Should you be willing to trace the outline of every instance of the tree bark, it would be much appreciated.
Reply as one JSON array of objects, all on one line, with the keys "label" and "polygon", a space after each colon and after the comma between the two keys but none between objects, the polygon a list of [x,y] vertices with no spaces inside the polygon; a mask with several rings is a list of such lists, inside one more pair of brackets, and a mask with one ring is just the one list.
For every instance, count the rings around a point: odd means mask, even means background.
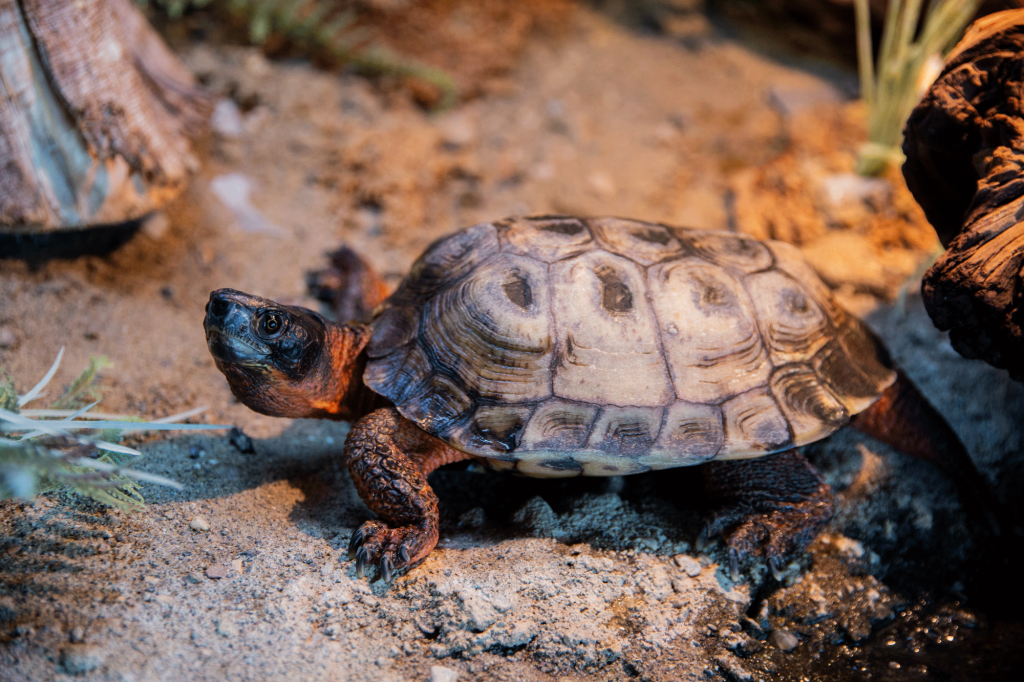
[{"label": "tree bark", "polygon": [[1008,369],[1013,378],[1024,381],[1024,221],[1024,10],[1012,10],[991,15],[974,23],[948,59],[946,67],[907,121],[903,147],[907,160],[902,170],[909,186],[947,250],[923,278],[922,294],[929,313],[938,328],[950,331],[952,345],[965,357],[982,358],[994,366]]},{"label": "tree bark", "polygon": [[186,132],[201,128],[209,111],[209,100],[130,0],[0,0],[0,223],[0,233],[23,234],[122,222],[142,217],[178,195],[197,164]]}]

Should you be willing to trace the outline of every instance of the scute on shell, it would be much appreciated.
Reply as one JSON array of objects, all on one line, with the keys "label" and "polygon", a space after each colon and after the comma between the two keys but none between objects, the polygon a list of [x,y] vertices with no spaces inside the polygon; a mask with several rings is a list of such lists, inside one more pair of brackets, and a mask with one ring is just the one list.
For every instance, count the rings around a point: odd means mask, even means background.
[{"label": "scute on shell", "polygon": [[683,229],[614,218],[583,219],[563,216],[511,219],[472,227],[433,244],[375,317],[364,381],[424,430],[501,468],[535,476],[616,475],[730,458],[758,456],[821,439],[871,404],[895,378],[884,352],[864,324],[847,315],[793,246],[726,233]]}]

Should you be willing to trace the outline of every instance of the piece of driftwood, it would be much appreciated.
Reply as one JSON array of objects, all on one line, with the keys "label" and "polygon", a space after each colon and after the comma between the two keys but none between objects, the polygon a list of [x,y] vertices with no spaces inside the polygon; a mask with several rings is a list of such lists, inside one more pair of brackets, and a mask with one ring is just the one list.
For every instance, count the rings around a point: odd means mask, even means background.
[{"label": "piece of driftwood", "polygon": [[168,49],[131,0],[0,0],[0,234],[24,234],[123,222],[141,217],[179,195],[196,163],[187,134],[201,128],[210,103],[197,87],[193,76]]},{"label": "piece of driftwood", "polygon": [[929,314],[940,329],[949,330],[953,346],[965,357],[982,358],[994,366],[1008,369],[1015,379],[1024,380],[1024,191],[1024,10],[1011,10],[991,15],[974,23],[949,58],[945,68],[907,121],[903,148],[907,159],[902,170],[909,186],[947,250],[923,278],[922,293]]}]

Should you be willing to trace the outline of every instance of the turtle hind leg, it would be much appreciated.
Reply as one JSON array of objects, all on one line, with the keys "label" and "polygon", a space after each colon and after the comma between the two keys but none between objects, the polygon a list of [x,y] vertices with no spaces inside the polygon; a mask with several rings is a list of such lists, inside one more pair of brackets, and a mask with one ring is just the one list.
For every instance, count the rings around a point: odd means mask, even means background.
[{"label": "turtle hind leg", "polygon": [[393,573],[414,564],[427,556],[437,543],[439,526],[438,500],[427,481],[428,474],[439,466],[471,457],[420,431],[394,408],[381,408],[362,418],[354,424],[345,444],[343,457],[360,497],[380,519],[367,521],[351,536],[348,555],[356,561],[357,576],[362,577],[367,565],[377,565],[381,579],[389,582]]},{"label": "turtle hind leg", "polygon": [[386,298],[389,292],[386,284],[373,268],[354,251],[343,245],[328,255],[331,265],[321,270],[308,272],[306,276],[307,287],[311,295],[330,306],[338,322],[363,321]]},{"label": "turtle hind leg", "polygon": [[704,532],[708,538],[722,534],[729,549],[730,568],[733,579],[737,579],[739,562],[748,555],[764,556],[775,578],[780,578],[779,563],[785,556],[803,550],[818,534],[834,515],[834,502],[830,487],[804,457],[796,449],[753,459],[713,461],[702,466],[705,489],[713,506]]},{"label": "turtle hind leg", "polygon": [[852,418],[851,426],[903,453],[932,463],[954,482],[966,510],[981,518],[993,533],[1000,535],[1003,516],[991,488],[977,469],[959,438],[942,416],[923,396],[917,388],[902,371],[897,370],[897,379],[871,407]]}]

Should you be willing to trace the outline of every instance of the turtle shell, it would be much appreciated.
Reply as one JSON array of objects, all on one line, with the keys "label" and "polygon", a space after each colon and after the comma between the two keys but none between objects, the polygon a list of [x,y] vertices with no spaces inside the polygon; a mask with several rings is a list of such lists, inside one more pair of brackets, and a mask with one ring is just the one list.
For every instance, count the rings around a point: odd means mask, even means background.
[{"label": "turtle shell", "polygon": [[478,224],[433,243],[374,317],[364,381],[425,431],[498,467],[536,476],[612,475],[768,454],[824,438],[872,403],[896,379],[883,349],[863,324],[843,311],[795,247],[779,242],[763,242],[732,233],[682,229],[632,220],[546,216]]}]

